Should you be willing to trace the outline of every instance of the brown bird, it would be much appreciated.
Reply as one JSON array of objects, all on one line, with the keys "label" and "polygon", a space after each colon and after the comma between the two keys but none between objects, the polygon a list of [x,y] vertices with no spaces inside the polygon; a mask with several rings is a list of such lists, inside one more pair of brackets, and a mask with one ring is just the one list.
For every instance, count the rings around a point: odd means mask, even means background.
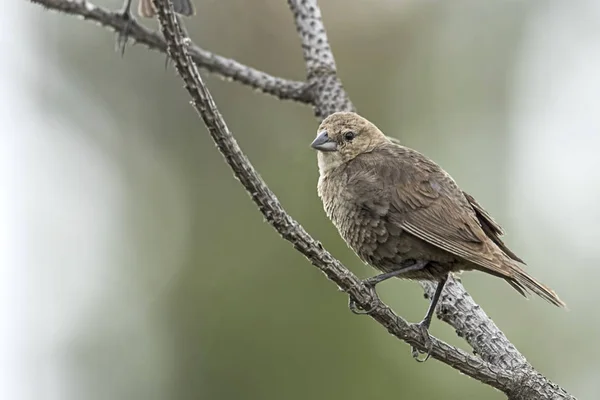
[{"label": "brown bird", "polygon": [[[432,344],[428,331],[435,308],[450,273],[468,270],[478,270],[504,279],[523,296],[532,291],[555,306],[567,307],[551,289],[538,282],[524,271],[518,263],[525,263],[502,243],[503,230],[471,196],[461,191],[453,179],[437,164],[418,152],[390,141],[373,123],[354,113],[342,112],[329,115],[319,126],[317,137],[310,146],[318,151],[318,165],[319,169],[318,194],[322,201],[327,215],[337,228],[341,236],[363,261],[385,273],[365,280],[365,284],[374,289],[375,285],[392,277],[439,282],[424,319],[418,324],[428,345],[427,360]],[[418,352],[413,347],[413,356],[418,359]]]}]

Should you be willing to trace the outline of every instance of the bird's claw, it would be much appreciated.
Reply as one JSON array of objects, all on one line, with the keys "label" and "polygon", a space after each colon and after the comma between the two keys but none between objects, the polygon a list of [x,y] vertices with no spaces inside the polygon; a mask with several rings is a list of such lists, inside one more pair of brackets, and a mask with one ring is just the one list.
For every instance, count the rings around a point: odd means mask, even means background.
[{"label": "bird's claw", "polygon": [[[423,337],[426,350],[426,352],[421,351],[414,346],[411,346],[411,353],[413,358],[418,362],[426,362],[430,358],[433,345],[433,342],[429,333],[428,328],[429,324],[425,321],[421,321],[421,322],[415,325],[420,331]],[[426,355],[424,359],[418,358],[421,353]]]},{"label": "bird's claw", "polygon": [[379,306],[379,302],[377,298],[377,304],[366,310],[361,308],[357,303],[355,299],[351,297],[349,300],[349,305],[348,305],[351,312],[357,315],[367,315],[371,313]]},{"label": "bird's claw", "polygon": [[348,306],[351,311],[352,312],[357,315],[367,315],[373,312],[380,304],[380,300],[375,289],[375,284],[378,282],[373,282],[370,277],[369,279],[364,279],[363,284],[371,291],[371,297],[374,301],[375,304],[370,308],[366,310],[361,308],[357,303],[355,299],[351,295],[350,297]]},{"label": "bird's claw", "polygon": [[369,288],[374,292],[375,292],[375,286],[382,281],[378,278],[380,277],[376,275],[376,276],[371,277],[363,280],[362,282],[365,286]]}]

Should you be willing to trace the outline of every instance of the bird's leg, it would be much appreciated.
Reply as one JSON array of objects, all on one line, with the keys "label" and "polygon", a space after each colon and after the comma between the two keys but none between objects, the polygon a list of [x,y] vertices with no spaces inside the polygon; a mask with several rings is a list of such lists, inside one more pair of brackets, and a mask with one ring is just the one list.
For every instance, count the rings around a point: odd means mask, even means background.
[{"label": "bird's leg", "polygon": [[424,362],[428,360],[430,356],[433,344],[429,334],[428,330],[430,326],[433,315],[438,302],[441,296],[442,291],[448,278],[447,273],[439,282],[437,286],[434,294],[431,301],[426,314],[424,318],[420,323],[416,324],[420,330],[422,334],[425,341],[425,346],[427,349],[426,356],[423,360],[419,358],[419,350],[412,346],[411,347],[411,352],[414,359],[419,362]]},{"label": "bird's leg", "polygon": [[124,4],[123,9],[121,13],[122,18],[126,21],[123,30],[119,31],[117,34],[116,51],[120,52],[123,57],[125,48],[128,38],[129,31],[133,22],[133,17],[131,11],[132,0],[125,0]]},{"label": "bird's leg", "polygon": [[[406,260],[406,263],[396,270],[380,274],[370,278],[363,280],[363,284],[369,288],[372,292],[373,298],[379,301],[375,288],[377,284],[378,284],[393,277],[397,277],[407,273],[420,270],[427,266],[428,261],[418,260]],[[352,312],[359,315],[371,313],[377,306],[377,305],[368,310],[360,310],[357,305],[355,300],[351,297],[349,301],[349,307]]]}]

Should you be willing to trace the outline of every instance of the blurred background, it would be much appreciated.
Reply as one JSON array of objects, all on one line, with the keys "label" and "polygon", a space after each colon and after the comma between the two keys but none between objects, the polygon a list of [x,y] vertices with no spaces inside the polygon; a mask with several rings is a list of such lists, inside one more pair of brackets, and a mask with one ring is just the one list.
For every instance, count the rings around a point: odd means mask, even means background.
[{"label": "blurred background", "polygon": [[[0,15],[0,41],[4,56],[0,66],[0,153],[2,188],[0,195],[0,397],[4,399],[201,399],[222,400],[411,398],[432,399],[504,399],[503,395],[433,360],[419,365],[410,358],[409,348],[368,318],[351,314],[344,296],[265,222],[214,146],[172,67],[165,70],[164,56],[138,45],[128,48],[123,58],[114,51],[114,34],[91,23],[48,12],[23,0],[6,2]],[[600,221],[600,112],[600,2],[581,0],[576,6],[560,1],[397,1],[328,0],[320,2],[341,78],[359,111],[390,135],[436,160],[505,227],[509,245],[528,262],[528,271],[556,290],[571,308],[566,313],[536,298],[527,302],[502,281],[476,273],[462,274],[465,287],[535,367],[581,399],[600,398],[600,362],[598,302]],[[376,272],[362,264],[345,245],[325,216],[316,193],[316,156],[309,146],[318,125],[310,108],[258,94],[245,87],[207,75],[207,83],[237,140],[291,215],[361,278]],[[202,47],[277,75],[300,80],[305,76],[301,50],[285,0],[195,0],[197,16],[186,21],[192,38]],[[382,298],[409,321],[418,322],[428,306],[417,283],[392,280],[378,288]],[[431,332],[451,344],[468,348],[447,325],[435,320]],[[119,10],[121,0],[99,0],[97,4]]]}]

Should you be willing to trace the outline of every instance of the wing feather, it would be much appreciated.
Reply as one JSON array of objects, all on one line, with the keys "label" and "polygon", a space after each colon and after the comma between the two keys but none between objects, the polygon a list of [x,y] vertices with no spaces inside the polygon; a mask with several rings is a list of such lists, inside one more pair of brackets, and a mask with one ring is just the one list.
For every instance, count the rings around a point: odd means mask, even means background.
[{"label": "wing feather", "polygon": [[416,151],[401,146],[393,145],[387,149],[397,156],[390,158],[392,162],[380,167],[388,171],[380,171],[385,175],[393,177],[390,187],[392,209],[389,215],[390,221],[396,224],[407,232],[435,246],[475,264],[502,275],[507,274],[498,261],[474,210],[465,196],[451,177],[436,164]]},{"label": "wing feather", "polygon": [[474,210],[482,228],[488,237],[508,256],[514,260],[526,265],[524,261],[508,248],[500,238],[504,233],[502,228],[489,214],[472,196],[465,192],[462,192]]}]

